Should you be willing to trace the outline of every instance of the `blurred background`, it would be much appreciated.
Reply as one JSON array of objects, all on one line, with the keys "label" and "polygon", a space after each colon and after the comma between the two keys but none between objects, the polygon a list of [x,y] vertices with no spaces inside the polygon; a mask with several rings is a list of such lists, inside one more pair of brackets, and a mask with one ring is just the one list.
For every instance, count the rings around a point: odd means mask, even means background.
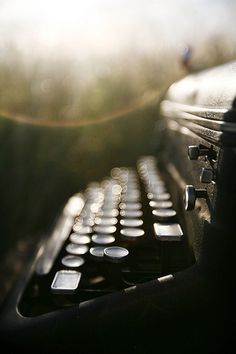
[{"label": "blurred background", "polygon": [[235,2],[231,0],[129,0],[118,0],[111,2],[107,0],[43,0],[39,1],[31,0],[0,0],[0,109],[11,114],[37,119],[85,121],[104,116],[135,105],[145,96],[145,102],[161,93],[173,81],[185,74],[185,67],[181,61],[181,56],[186,46],[191,46],[193,66],[204,67],[220,64],[235,57],[236,49]]},{"label": "blurred background", "polygon": [[66,200],[74,193],[84,189],[87,183],[105,177],[113,166],[134,165],[138,156],[155,152],[155,147],[159,137],[155,135],[155,124],[158,119],[158,105],[169,85],[189,73],[236,59],[236,32],[235,19],[236,3],[232,0],[114,0],[40,0],[0,0],[0,194],[1,198],[0,209],[1,220],[0,231],[4,241],[0,248],[1,261],[6,279],[5,288],[9,287],[14,274],[20,271],[25,257],[38,239],[49,233]]}]

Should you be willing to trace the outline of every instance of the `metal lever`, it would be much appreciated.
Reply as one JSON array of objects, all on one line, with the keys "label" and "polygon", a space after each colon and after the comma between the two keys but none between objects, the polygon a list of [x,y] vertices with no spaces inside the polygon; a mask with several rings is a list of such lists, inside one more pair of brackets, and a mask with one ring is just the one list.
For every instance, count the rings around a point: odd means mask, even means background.
[{"label": "metal lever", "polygon": [[189,146],[188,147],[188,156],[190,160],[196,160],[201,156],[206,156],[212,159],[214,159],[216,158],[216,154],[214,150],[211,148],[204,147],[199,145],[200,146],[195,145],[191,145]]},{"label": "metal lever", "polygon": [[184,196],[184,200],[185,210],[193,210],[195,207],[195,203],[197,198],[207,198],[207,193],[206,189],[196,189],[191,185],[187,185],[185,188]]},{"label": "metal lever", "polygon": [[207,184],[212,182],[214,178],[214,171],[212,169],[206,168],[202,168],[200,176],[200,182],[203,183],[207,183]]}]

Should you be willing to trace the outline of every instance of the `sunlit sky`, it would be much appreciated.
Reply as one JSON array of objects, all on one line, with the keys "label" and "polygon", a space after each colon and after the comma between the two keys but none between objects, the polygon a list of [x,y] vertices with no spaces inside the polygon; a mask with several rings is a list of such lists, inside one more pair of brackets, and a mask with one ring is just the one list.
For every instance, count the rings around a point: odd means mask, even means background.
[{"label": "sunlit sky", "polygon": [[179,46],[186,42],[193,42],[217,33],[226,33],[230,35],[236,35],[235,14],[236,7],[233,0],[91,0],[4,0],[0,0],[0,44],[3,48],[4,43],[12,43],[29,56],[35,55],[39,56],[52,55],[71,56],[83,58],[94,56],[105,56],[116,55],[128,49],[132,49],[140,51],[155,50],[164,47],[174,47]]}]

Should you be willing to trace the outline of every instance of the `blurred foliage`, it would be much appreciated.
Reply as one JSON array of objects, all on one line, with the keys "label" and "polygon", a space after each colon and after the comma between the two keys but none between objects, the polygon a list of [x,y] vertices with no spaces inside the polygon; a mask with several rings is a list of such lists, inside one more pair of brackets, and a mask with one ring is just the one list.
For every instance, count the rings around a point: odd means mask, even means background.
[{"label": "blurred foliage", "polygon": [[120,58],[88,63],[87,67],[74,62],[68,62],[57,60],[46,62],[41,61],[35,62],[26,61],[15,48],[9,47],[0,55],[0,111],[12,114],[25,115],[29,117],[57,120],[71,120],[86,119],[90,120],[96,117],[100,117],[130,106],[149,94],[153,97],[153,91],[157,94],[176,77],[177,65],[173,65],[173,60],[164,53],[143,54],[127,53]]},{"label": "blurred foliage", "polygon": [[[0,55],[0,111],[23,115],[34,118],[40,118],[56,120],[88,120],[115,112],[140,100],[144,95],[153,94],[160,95],[172,82],[187,74],[185,68],[181,66],[181,52],[165,50],[148,53],[137,53],[129,51],[117,58],[111,58],[104,61],[97,59],[84,64],[57,59],[46,61],[39,60],[33,62],[23,57],[19,51],[11,45],[1,50]],[[208,38],[192,46],[193,50],[190,71],[196,71],[232,60],[236,58],[236,44],[226,39],[223,35],[215,35],[214,37]]]},{"label": "blurred foliage", "polygon": [[[74,61],[56,59],[32,61],[28,58],[24,58],[16,48],[9,45],[1,49],[0,54],[0,110],[12,114],[19,114],[34,118],[41,118],[55,120],[88,120],[110,114],[138,102],[144,96],[155,93],[157,98],[174,81],[187,74],[186,68],[181,65],[181,51],[167,49],[146,53],[134,52],[130,50],[116,58],[112,58],[104,60],[96,58],[86,64]],[[236,42],[230,41],[223,35],[215,34],[214,37],[208,38],[191,46],[193,50],[189,71],[196,71],[232,60],[236,58]]]}]

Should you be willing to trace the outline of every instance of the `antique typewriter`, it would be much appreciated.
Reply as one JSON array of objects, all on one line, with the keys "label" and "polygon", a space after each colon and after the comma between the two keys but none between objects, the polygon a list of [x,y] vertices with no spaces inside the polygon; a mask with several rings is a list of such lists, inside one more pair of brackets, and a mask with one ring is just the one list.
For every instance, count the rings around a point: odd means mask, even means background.
[{"label": "antique typewriter", "polygon": [[8,296],[1,310],[1,340],[11,348],[40,353],[55,352],[98,353],[171,353],[226,353],[230,341],[233,337],[235,303],[233,254],[234,250],[236,178],[236,122],[235,104],[236,82],[236,63],[234,62],[188,76],[170,87],[158,107],[161,118],[155,124],[155,145],[151,155],[141,155],[131,166],[116,166],[101,180],[92,182],[68,200],[49,237],[40,243],[33,258]]}]

